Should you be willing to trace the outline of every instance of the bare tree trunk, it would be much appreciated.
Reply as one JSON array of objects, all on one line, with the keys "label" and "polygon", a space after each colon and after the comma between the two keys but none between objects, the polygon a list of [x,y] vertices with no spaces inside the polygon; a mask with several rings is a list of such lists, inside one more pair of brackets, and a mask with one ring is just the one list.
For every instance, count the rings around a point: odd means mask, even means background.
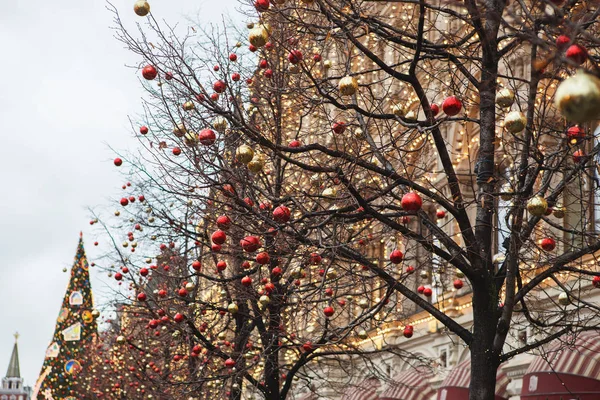
[{"label": "bare tree trunk", "polygon": [[493,284],[487,284],[483,283],[481,286],[483,290],[474,291],[473,302],[474,321],[473,336],[473,341],[470,347],[471,353],[471,378],[469,400],[495,400],[496,373],[498,366],[498,358],[492,349],[496,329],[498,310],[497,300]]}]

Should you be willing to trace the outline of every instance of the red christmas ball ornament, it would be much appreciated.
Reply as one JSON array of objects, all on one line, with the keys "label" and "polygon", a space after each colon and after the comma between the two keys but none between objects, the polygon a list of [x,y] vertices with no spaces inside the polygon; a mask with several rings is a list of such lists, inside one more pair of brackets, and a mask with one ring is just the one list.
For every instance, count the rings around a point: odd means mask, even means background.
[{"label": "red christmas ball ornament", "polygon": [[301,142],[297,140],[294,140],[290,142],[288,146],[292,148],[297,148],[301,146]]},{"label": "red christmas ball ornament", "polygon": [[406,338],[410,338],[412,337],[414,332],[413,331],[412,327],[409,325],[410,326],[406,326],[403,331],[403,336]]},{"label": "red christmas ball ornament", "polygon": [[592,283],[595,288],[600,288],[600,276],[594,276],[592,280]]},{"label": "red christmas ball ornament", "polygon": [[246,270],[251,268],[251,265],[249,261],[243,261],[241,267],[242,265],[242,268]]},{"label": "red christmas ball ornament", "polygon": [[588,58],[588,53],[585,47],[577,44],[573,44],[566,49],[565,56],[566,58],[571,61],[578,65],[585,63]]},{"label": "red christmas ball ornament", "polygon": [[435,103],[430,105],[430,108],[434,116],[438,115],[440,110],[439,106]]},{"label": "red christmas ball ornament", "polygon": [[220,70],[220,66],[218,65],[214,65],[213,68],[214,71],[216,72]]},{"label": "red christmas ball ornament", "polygon": [[174,317],[175,322],[179,323],[183,322],[185,318],[183,314],[179,313],[176,313]]},{"label": "red christmas ball ornament", "polygon": [[396,249],[391,252],[389,258],[391,263],[392,262],[394,264],[398,264],[402,262],[403,258],[403,254],[400,250]]},{"label": "red christmas ball ornament", "polygon": [[140,134],[145,135],[149,132],[149,128],[146,126],[142,126],[141,128],[140,126],[139,132],[140,130]]},{"label": "red christmas ball ornament", "polygon": [[585,160],[584,159],[586,155],[584,151],[580,149],[576,151],[575,151],[573,155],[573,160],[576,164],[580,163]]},{"label": "red christmas ball ornament", "polygon": [[270,257],[268,253],[266,252],[262,252],[256,255],[256,261],[258,264],[265,265],[269,263],[270,261]]},{"label": "red christmas ball ornament", "polygon": [[240,80],[241,78],[240,74],[238,73],[234,73],[231,75],[231,79],[236,82]]},{"label": "red christmas ball ornament", "polygon": [[221,245],[224,244],[227,238],[226,234],[225,232],[221,230],[218,230],[214,232],[211,237],[211,240],[213,243]]},{"label": "red christmas ball ornament", "polygon": [[281,276],[283,273],[282,269],[279,267],[274,267],[271,272],[273,276],[277,277],[281,277]]},{"label": "red christmas ball ornament", "polygon": [[438,219],[442,219],[446,217],[446,214],[444,210],[437,210],[436,215],[436,216]]},{"label": "red christmas ball ornament", "polygon": [[568,128],[567,133],[567,138],[571,140],[580,140],[585,138],[585,132],[582,128],[577,125]]},{"label": "red christmas ball ornament", "polygon": [[218,244],[212,244],[211,247],[211,251],[217,253],[221,251],[222,250],[222,246]]},{"label": "red christmas ball ornament", "polygon": [[261,59],[259,62],[259,68],[264,69],[266,69],[268,66],[268,61],[264,59]]},{"label": "red christmas ball ornament", "polygon": [[188,291],[184,288],[179,288],[177,292],[180,297],[187,297],[188,293]]},{"label": "red christmas ball ornament", "polygon": [[302,345],[303,350],[307,352],[310,351],[312,351],[314,349],[312,344],[311,342],[307,342]]},{"label": "red christmas ball ornament", "polygon": [[442,105],[442,109],[444,113],[448,116],[454,116],[458,114],[461,110],[462,108],[462,104],[460,100],[455,96],[449,96],[443,101]]},{"label": "red christmas ball ornament", "polygon": [[453,283],[454,288],[457,289],[457,290],[462,288],[464,284],[462,280],[460,279],[455,279]]},{"label": "red christmas ball ornament", "polygon": [[559,35],[556,39],[556,46],[560,49],[564,49],[571,41],[570,37],[569,37],[565,35]]},{"label": "red christmas ball ornament", "polygon": [[120,204],[123,206],[127,206],[129,204],[129,200],[127,198],[123,198],[120,200]]},{"label": "red christmas ball ornament", "polygon": [[231,53],[229,56],[229,60],[233,62],[237,61],[237,55],[235,53]]},{"label": "red christmas ball ornament", "polygon": [[202,266],[200,261],[198,260],[194,260],[192,263],[192,268],[196,271],[200,271]]},{"label": "red christmas ball ornament", "polygon": [[172,154],[176,156],[180,155],[181,153],[181,149],[178,147],[174,147],[172,150]]},{"label": "red christmas ball ornament", "polygon": [[[268,293],[270,294],[271,293],[275,290],[275,286],[274,284],[270,282],[266,282],[265,284],[264,282],[264,290]],[[267,279],[265,278],[263,278],[263,281]]]},{"label": "red christmas ball ornament", "polygon": [[248,236],[240,240],[240,244],[243,250],[250,253],[255,252],[261,245],[260,239],[258,237],[254,236]]},{"label": "red christmas ball ornament", "polygon": [[198,136],[200,143],[206,146],[210,146],[210,145],[214,144],[215,140],[216,140],[216,136],[215,132],[211,129],[205,128],[205,129],[201,130]]},{"label": "red christmas ball ornament", "polygon": [[318,265],[320,264],[322,260],[322,256],[320,254],[316,253],[311,253],[309,257],[309,261],[311,265]]},{"label": "red christmas ball ornament", "polygon": [[335,311],[333,307],[329,306],[323,309],[324,314],[326,317],[330,317],[334,315]]},{"label": "red christmas ball ornament", "polygon": [[152,80],[156,78],[158,74],[157,70],[154,66],[150,65],[146,65],[142,70],[142,75],[144,79],[148,80]]},{"label": "red christmas ball ornament", "polygon": [[117,158],[114,159],[114,165],[118,167],[122,165],[122,159],[121,159],[117,157]]},{"label": "red christmas ball ornament", "polygon": [[260,12],[264,12],[268,10],[270,6],[270,0],[256,0],[254,3],[254,8],[255,6],[256,10]]},{"label": "red christmas ball ornament", "polygon": [[252,278],[248,276],[246,276],[241,279],[241,284],[246,287],[247,287],[251,286],[252,282]]},{"label": "red christmas ball ornament", "polygon": [[332,131],[337,134],[342,134],[345,132],[346,126],[345,122],[341,121],[336,121],[338,122],[334,122],[332,126]]},{"label": "red christmas ball ornament", "polygon": [[281,223],[285,223],[289,221],[291,216],[291,212],[288,207],[284,206],[285,205],[281,205],[277,207],[276,207],[274,211],[273,212],[273,218],[276,222]]},{"label": "red christmas ball ornament", "polygon": [[549,252],[554,250],[556,246],[556,243],[554,239],[549,237],[545,237],[547,238],[543,238],[540,243],[540,247],[542,247],[542,249]]},{"label": "red christmas ball ornament", "polygon": [[217,101],[219,99],[219,95],[218,93],[214,93],[210,95],[210,99],[213,101]]},{"label": "red christmas ball ornament", "polygon": [[425,289],[426,288],[422,285],[417,288],[417,292],[420,294],[423,294]]},{"label": "red christmas ball ornament", "polygon": [[432,296],[432,289],[428,287],[425,287],[423,291],[423,295],[426,297],[428,297]]},{"label": "red christmas ball ornament", "polygon": [[233,359],[229,358],[226,360],[225,360],[224,364],[227,368],[231,368],[235,367],[236,363]]},{"label": "red christmas ball ornament", "polygon": [[145,267],[143,267],[142,269],[141,267],[139,274],[140,272],[140,275],[144,277],[148,275],[149,273],[149,269]]},{"label": "red christmas ball ornament", "polygon": [[406,269],[406,273],[409,274],[410,274],[414,273],[415,269],[415,267],[413,266],[408,266]]},{"label": "red christmas ball ornament", "polygon": [[247,197],[243,199],[244,203],[246,203],[249,207],[253,207],[254,205],[254,203],[251,198]]},{"label": "red christmas ball ornament", "polygon": [[161,298],[165,298],[167,295],[167,291],[163,289],[162,289],[158,291],[158,296]]},{"label": "red christmas ball ornament", "polygon": [[254,52],[255,52],[259,49],[257,47],[251,44],[248,47],[249,51]]},{"label": "red christmas ball ornament", "polygon": [[115,280],[120,281],[123,279],[123,275],[121,273],[117,272],[114,276]]},{"label": "red christmas ball ornament", "polygon": [[316,62],[320,62],[322,60],[322,56],[319,54],[314,54],[313,57],[313,61]]},{"label": "red christmas ball ornament", "polygon": [[263,74],[264,76],[264,77],[268,78],[272,78],[273,76],[273,70],[271,69],[266,69]]},{"label": "red christmas ball ornament", "polygon": [[220,93],[219,94],[224,92],[226,88],[226,83],[220,79],[213,84],[213,89],[216,93]]},{"label": "red christmas ball ornament", "polygon": [[145,293],[142,292],[137,295],[137,300],[141,302],[145,302],[147,299],[147,297]]},{"label": "red christmas ball ornament", "polygon": [[216,223],[219,228],[220,229],[225,231],[229,229],[231,225],[231,220],[228,216],[224,215],[217,217]]},{"label": "red christmas ball ornament", "polygon": [[303,58],[303,54],[301,51],[297,50],[292,50],[288,55],[288,61],[292,64],[297,64],[301,62]]},{"label": "red christmas ball ornament", "polygon": [[222,261],[218,261],[216,265],[217,270],[221,272],[222,271],[224,271],[227,267],[227,265],[225,261],[221,260]]},{"label": "red christmas ball ornament", "polygon": [[423,203],[421,197],[417,193],[413,192],[409,192],[404,195],[401,200],[401,207],[406,211],[413,212],[418,212],[421,208]]}]

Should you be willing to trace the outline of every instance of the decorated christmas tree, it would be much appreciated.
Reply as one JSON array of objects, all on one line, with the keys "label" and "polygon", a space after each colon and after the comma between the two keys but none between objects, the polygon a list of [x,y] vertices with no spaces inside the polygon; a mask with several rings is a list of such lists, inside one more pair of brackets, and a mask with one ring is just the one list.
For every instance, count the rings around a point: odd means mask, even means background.
[{"label": "decorated christmas tree", "polygon": [[84,249],[82,236],[80,238],[77,251],[71,271],[71,276],[57,320],[54,334],[51,342],[46,352],[42,369],[34,390],[33,399],[77,400],[92,398],[86,391],[87,383],[84,381],[93,375],[85,371],[91,364],[93,348],[97,335],[97,325],[96,320],[98,313],[94,310],[89,273],[89,266]]}]

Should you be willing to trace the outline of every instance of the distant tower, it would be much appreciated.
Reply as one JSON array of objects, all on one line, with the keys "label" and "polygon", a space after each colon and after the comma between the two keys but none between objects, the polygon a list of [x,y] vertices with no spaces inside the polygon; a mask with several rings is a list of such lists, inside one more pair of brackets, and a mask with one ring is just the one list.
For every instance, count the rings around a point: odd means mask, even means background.
[{"label": "distant tower", "polygon": [[20,367],[18,353],[18,340],[19,334],[15,332],[15,342],[6,375],[2,380],[2,386],[0,389],[0,400],[30,400],[30,388],[24,387],[24,381],[20,374]]}]

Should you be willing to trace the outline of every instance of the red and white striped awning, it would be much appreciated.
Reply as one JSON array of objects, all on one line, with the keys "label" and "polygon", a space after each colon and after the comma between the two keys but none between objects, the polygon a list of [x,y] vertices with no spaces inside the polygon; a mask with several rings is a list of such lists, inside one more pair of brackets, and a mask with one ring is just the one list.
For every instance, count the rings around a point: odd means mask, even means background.
[{"label": "red and white striped awning", "polygon": [[[468,400],[469,396],[469,388],[471,376],[471,361],[470,358],[458,364],[451,370],[446,378],[443,382],[438,392],[438,400]],[[496,400],[505,400],[510,397],[507,390],[510,380],[502,368],[499,368],[497,373],[496,382]]]},{"label": "red and white striped awning", "polygon": [[411,369],[402,372],[397,375],[389,382],[379,398],[381,400],[429,400],[435,395],[435,391],[431,386],[429,382],[431,374],[426,371],[415,369]]},{"label": "red and white striped awning", "polygon": [[558,400],[562,399],[595,400],[600,399],[600,331],[588,331],[579,334],[576,338],[571,336],[555,342],[531,363],[523,379],[521,398],[525,400]]},{"label": "red and white striped awning", "polygon": [[377,378],[370,378],[358,384],[353,385],[345,391],[341,399],[342,400],[378,400],[379,398],[377,394],[377,391],[381,384]]}]

